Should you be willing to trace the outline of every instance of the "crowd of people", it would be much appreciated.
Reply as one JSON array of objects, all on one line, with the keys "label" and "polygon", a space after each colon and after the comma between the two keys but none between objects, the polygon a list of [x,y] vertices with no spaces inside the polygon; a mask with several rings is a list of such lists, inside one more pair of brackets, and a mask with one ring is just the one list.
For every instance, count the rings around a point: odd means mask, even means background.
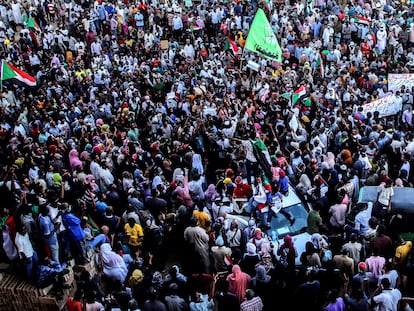
[{"label": "crowd of people", "polygon": [[[405,85],[391,93],[387,84],[388,73],[409,74],[414,64],[414,26],[411,1],[321,1],[130,1],[15,0],[0,3],[0,58],[36,78],[35,88],[2,77],[0,99],[0,125],[2,262],[12,263],[14,272],[42,287],[52,283],[60,300],[70,260],[79,265],[95,264],[97,275],[84,271],[76,281],[76,291],[67,301],[67,310],[271,310],[283,302],[294,310],[411,310],[414,285],[412,244],[398,229],[404,218],[392,212],[393,187],[413,187],[413,89]],[[270,237],[272,218],[279,212],[293,225],[295,217],[283,211],[282,203],[292,189],[312,207],[307,220],[307,231],[311,237],[303,253],[298,254],[293,237],[285,235],[281,244]],[[243,48],[257,9],[263,9],[282,50],[282,62],[267,59]],[[393,93],[398,110],[386,118],[363,107]],[[357,204],[361,186],[379,186],[376,202]],[[238,210],[248,220],[246,228],[229,215]]]}]

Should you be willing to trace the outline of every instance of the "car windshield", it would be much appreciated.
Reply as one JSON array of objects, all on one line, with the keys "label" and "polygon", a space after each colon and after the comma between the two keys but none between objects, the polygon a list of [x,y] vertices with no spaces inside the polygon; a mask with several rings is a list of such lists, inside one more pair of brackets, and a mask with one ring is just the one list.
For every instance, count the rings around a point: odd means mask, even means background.
[{"label": "car windshield", "polygon": [[267,233],[270,236],[272,236],[272,231],[275,231],[279,239],[283,237],[288,234],[292,236],[302,233],[306,230],[308,210],[305,207],[303,203],[298,203],[284,208],[284,211],[288,213],[294,217],[295,221],[291,227],[289,221],[280,211],[277,215],[273,215],[271,222],[271,226]]}]

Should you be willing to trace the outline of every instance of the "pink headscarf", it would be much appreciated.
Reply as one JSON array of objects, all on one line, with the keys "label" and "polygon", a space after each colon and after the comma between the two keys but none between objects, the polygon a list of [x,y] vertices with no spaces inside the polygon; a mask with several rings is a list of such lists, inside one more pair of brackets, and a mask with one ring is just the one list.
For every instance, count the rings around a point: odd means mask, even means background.
[{"label": "pink headscarf", "polygon": [[234,265],[232,268],[232,273],[227,276],[227,280],[229,283],[229,292],[234,294],[238,297],[239,301],[239,302],[243,302],[245,298],[245,294],[246,290],[250,284],[251,278],[248,274],[242,271],[239,265]]},{"label": "pink headscarf", "polygon": [[70,166],[73,173],[78,167],[82,168],[83,164],[80,160],[79,158],[79,154],[77,150],[76,149],[72,149],[69,153],[69,158]]},{"label": "pink headscarf", "polygon": [[404,186],[403,182],[401,178],[397,178],[395,181],[395,187],[404,187]]}]

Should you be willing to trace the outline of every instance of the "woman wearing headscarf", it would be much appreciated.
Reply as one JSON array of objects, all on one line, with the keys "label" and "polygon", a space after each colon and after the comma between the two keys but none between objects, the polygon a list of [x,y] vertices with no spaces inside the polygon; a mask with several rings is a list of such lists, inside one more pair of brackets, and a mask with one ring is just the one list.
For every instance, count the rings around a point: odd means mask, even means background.
[{"label": "woman wearing headscarf", "polygon": [[204,193],[204,197],[205,203],[207,208],[210,209],[215,199],[220,197],[219,193],[216,190],[216,188],[214,184],[210,184],[207,188],[207,189]]},{"label": "woman wearing headscarf", "polygon": [[256,228],[253,234],[253,236],[249,241],[249,242],[254,244],[256,248],[256,249],[261,250],[262,244],[262,243],[266,241],[263,237],[263,233],[261,229],[260,228]]},{"label": "woman wearing headscarf", "polygon": [[188,186],[189,192],[193,201],[197,204],[198,202],[203,201],[204,201],[204,191],[203,187],[205,183],[205,179],[203,175],[201,175],[195,170],[192,177],[191,181],[189,181]]},{"label": "woman wearing headscarf", "polygon": [[318,252],[320,254],[321,260],[325,252],[332,252],[329,250],[329,246],[328,239],[325,235],[322,235],[318,233],[315,233],[311,235],[311,240],[315,248]]},{"label": "woman wearing headscarf", "polygon": [[246,290],[248,287],[251,281],[251,276],[246,273],[242,271],[239,265],[234,265],[232,268],[232,273],[228,275],[226,279],[229,283],[229,292],[235,294],[237,297],[240,303],[244,301],[245,297]]},{"label": "woman wearing headscarf", "polygon": [[280,246],[277,252],[277,255],[281,257],[279,257],[279,262],[281,266],[290,271],[293,271],[295,268],[295,258],[297,257],[297,253],[293,243],[292,237],[289,235],[285,235],[284,239],[284,243]]},{"label": "woman wearing headscarf", "polygon": [[196,169],[199,175],[203,175],[204,173],[204,169],[202,161],[201,156],[200,154],[194,153],[192,159],[192,168]]},{"label": "woman wearing headscarf", "polygon": [[395,187],[404,187],[403,180],[401,178],[397,178],[395,181]]},{"label": "woman wearing headscarf", "polygon": [[352,167],[353,161],[351,151],[348,149],[343,149],[341,153],[338,156],[339,160],[349,168],[350,167]]},{"label": "woman wearing headscarf", "polygon": [[157,293],[165,294],[164,291],[164,278],[161,272],[157,271],[155,271],[152,276],[151,282],[151,286],[159,292]]},{"label": "woman wearing headscarf", "polygon": [[334,204],[338,194],[337,191],[337,187],[340,181],[339,179],[338,172],[338,171],[334,169],[330,172],[329,177],[327,182],[328,184],[328,189],[327,194],[328,200],[330,205]]},{"label": "woman wearing headscarf", "polygon": [[314,247],[314,245],[312,241],[307,241],[305,245],[305,250],[301,255],[300,259],[303,266],[308,267],[321,267],[321,262],[320,257],[318,251],[318,249]]},{"label": "woman wearing headscarf", "polygon": [[180,181],[180,185],[176,187],[176,188],[173,193],[176,197],[176,198],[179,203],[188,207],[193,207],[194,203],[190,194],[188,186],[188,173],[187,168],[185,174],[182,184]]},{"label": "woman wearing headscarf", "polygon": [[104,275],[112,281],[119,281],[122,283],[124,282],[128,272],[127,266],[126,266],[125,262],[121,256],[113,251],[111,245],[108,243],[103,243],[100,248],[99,261],[102,266]]},{"label": "woman wearing headscarf", "polygon": [[275,289],[274,283],[271,276],[267,273],[266,269],[263,265],[259,264],[256,268],[256,272],[255,276],[251,279],[251,286],[257,296],[261,298],[264,305],[264,310],[271,310],[275,304],[272,303]]},{"label": "woman wearing headscarf", "polygon": [[257,253],[257,249],[254,243],[249,242],[246,244],[246,248],[247,252],[243,254],[242,260],[240,262],[240,266],[243,270],[244,271],[251,276],[255,276],[255,269],[256,265],[260,262],[261,258],[261,256]]},{"label": "woman wearing headscarf", "polygon": [[182,168],[178,167],[173,171],[173,177],[172,181],[173,181],[178,184],[179,183],[181,182],[184,183],[184,170]]},{"label": "woman wearing headscarf", "polygon": [[333,168],[335,164],[335,156],[332,152],[328,152],[327,155],[327,156],[325,160],[327,162],[328,166],[329,169],[333,169]]},{"label": "woman wearing headscarf", "polygon": [[312,184],[307,174],[302,174],[299,179],[299,183],[296,186],[296,190],[302,195],[306,195],[309,190],[312,189]]}]

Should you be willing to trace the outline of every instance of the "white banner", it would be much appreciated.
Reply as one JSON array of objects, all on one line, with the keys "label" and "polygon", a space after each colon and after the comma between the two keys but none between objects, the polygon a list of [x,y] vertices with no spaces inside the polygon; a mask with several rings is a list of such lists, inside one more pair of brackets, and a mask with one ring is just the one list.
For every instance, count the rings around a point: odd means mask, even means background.
[{"label": "white banner", "polygon": [[407,90],[407,87],[410,91],[413,86],[414,88],[414,74],[389,74],[388,77],[388,90],[393,92],[400,91],[402,86],[404,85]]},{"label": "white banner", "polygon": [[367,112],[371,112],[373,115],[375,111],[379,111],[379,117],[384,117],[394,115],[399,112],[398,104],[396,103],[395,99],[395,95],[392,94],[385,97],[367,104],[362,105],[363,109],[363,112],[366,116]]}]

